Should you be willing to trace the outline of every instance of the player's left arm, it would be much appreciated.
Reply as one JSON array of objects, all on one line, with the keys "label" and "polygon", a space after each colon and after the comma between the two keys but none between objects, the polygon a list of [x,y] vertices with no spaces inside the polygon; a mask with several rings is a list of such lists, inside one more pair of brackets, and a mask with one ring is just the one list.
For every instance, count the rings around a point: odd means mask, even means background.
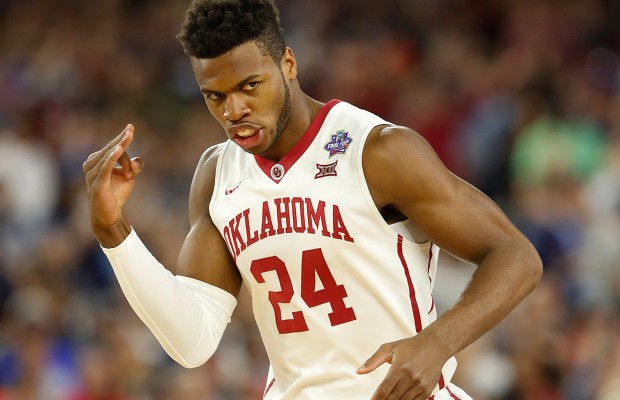
[{"label": "player's left arm", "polygon": [[431,147],[419,134],[407,128],[399,127],[376,128],[368,138],[363,155],[363,168],[373,199],[379,208],[389,205],[394,206],[411,221],[417,231],[453,256],[476,265],[477,269],[467,287],[456,304],[416,336],[383,345],[357,372],[369,373],[385,362],[392,362],[392,367],[372,399],[427,399],[438,381],[441,368],[450,357],[473,342],[507,316],[535,287],[542,275],[542,263],[534,247],[512,223],[495,203],[475,188],[453,174],[444,166]]}]

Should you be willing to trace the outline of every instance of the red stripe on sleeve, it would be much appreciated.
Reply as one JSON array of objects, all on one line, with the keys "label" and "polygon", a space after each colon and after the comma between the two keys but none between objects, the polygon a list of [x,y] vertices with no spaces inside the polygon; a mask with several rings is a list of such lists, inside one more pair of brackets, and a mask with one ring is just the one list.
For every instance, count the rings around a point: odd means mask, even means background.
[{"label": "red stripe on sleeve", "polygon": [[420,313],[417,303],[415,294],[415,290],[403,252],[403,237],[398,234],[397,250],[401,263],[403,267],[408,286],[410,299],[413,315],[415,325],[416,333],[419,333],[422,329],[422,325]]},{"label": "red stripe on sleeve", "polygon": [[455,394],[451,392],[449,388],[447,388],[447,390],[451,397],[456,400],[461,400],[460,398],[455,395]]},{"label": "red stripe on sleeve", "polygon": [[429,278],[429,283],[432,283],[432,280],[430,275],[430,271],[433,254],[432,250],[433,248],[433,243],[431,242],[429,247],[428,264],[428,269],[427,267]]},{"label": "red stripe on sleeve", "polygon": [[433,310],[435,306],[434,298],[431,295],[431,298],[432,302],[431,307],[428,312],[429,315]]},{"label": "red stripe on sleeve", "polygon": [[265,398],[267,394],[275,382],[275,378],[273,378],[266,388],[264,393],[263,398]]}]

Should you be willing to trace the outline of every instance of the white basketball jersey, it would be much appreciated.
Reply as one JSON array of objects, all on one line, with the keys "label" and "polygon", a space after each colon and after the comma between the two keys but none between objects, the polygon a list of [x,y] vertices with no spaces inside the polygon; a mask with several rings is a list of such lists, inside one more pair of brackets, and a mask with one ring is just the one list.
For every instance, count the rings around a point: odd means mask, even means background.
[{"label": "white basketball jersey", "polygon": [[[367,135],[375,126],[388,124],[378,117],[344,102],[333,100],[325,105],[295,147],[278,163],[248,153],[230,141],[223,144],[217,167],[214,193],[210,205],[211,217],[223,236],[251,295],[254,314],[271,363],[265,394],[265,399],[316,400],[366,399],[370,397],[387,374],[388,364],[367,375],[359,375],[355,372],[382,344],[413,336],[436,319],[432,290],[437,266],[438,247],[432,243],[418,244],[412,241],[408,221],[387,225],[372,200],[362,169],[362,151]],[[456,367],[453,357],[446,363],[434,394],[449,383]]]}]

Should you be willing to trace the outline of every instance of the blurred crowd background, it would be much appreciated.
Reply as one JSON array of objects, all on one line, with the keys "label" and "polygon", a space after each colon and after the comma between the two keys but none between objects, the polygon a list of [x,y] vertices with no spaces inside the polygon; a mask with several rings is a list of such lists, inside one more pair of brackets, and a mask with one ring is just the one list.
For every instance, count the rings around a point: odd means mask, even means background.
[{"label": "blurred crowd background", "polygon": [[[493,198],[538,248],[545,265],[544,278],[533,294],[504,322],[458,356],[460,366],[454,381],[478,400],[616,400],[620,392],[620,1],[606,0],[278,0],[288,43],[297,55],[301,88],[322,101],[338,98],[370,110],[391,121],[414,128],[429,140],[448,167]],[[187,196],[195,165],[204,149],[226,137],[211,118],[194,81],[190,65],[175,37],[188,1],[162,0],[0,0],[0,399],[71,400],[184,399],[245,400],[262,398],[268,364],[244,293],[215,357],[203,367],[187,371],[173,363],[131,310],[89,229],[82,162],[131,122],[137,127],[131,153],[147,161],[125,213],[154,254],[172,270],[188,227]],[[435,293],[440,312],[454,302],[473,269],[443,254]]]}]

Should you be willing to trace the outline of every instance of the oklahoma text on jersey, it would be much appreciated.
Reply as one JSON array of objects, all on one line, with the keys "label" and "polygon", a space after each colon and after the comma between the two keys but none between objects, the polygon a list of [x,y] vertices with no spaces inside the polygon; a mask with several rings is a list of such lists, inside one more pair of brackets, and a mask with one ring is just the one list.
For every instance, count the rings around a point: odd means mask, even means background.
[{"label": "oklahoma text on jersey", "polygon": [[236,260],[240,253],[253,244],[270,236],[285,234],[294,232],[299,233],[317,234],[354,243],[354,240],[347,229],[338,206],[334,204],[329,208],[323,200],[317,201],[309,198],[293,197],[284,197],[262,202],[260,228],[252,225],[250,208],[246,209],[230,220],[223,230],[223,237],[232,256]]}]

